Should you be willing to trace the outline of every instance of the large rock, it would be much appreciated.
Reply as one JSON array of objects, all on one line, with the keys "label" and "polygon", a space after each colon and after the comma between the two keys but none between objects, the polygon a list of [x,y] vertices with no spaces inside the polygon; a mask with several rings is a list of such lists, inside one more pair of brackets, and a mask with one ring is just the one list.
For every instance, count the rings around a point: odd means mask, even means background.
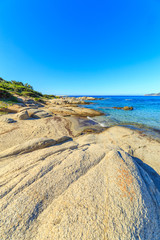
[{"label": "large rock", "polygon": [[21,112],[20,111],[17,115],[17,118],[20,120],[25,120],[29,119],[29,116],[27,111],[25,110]]},{"label": "large rock", "polygon": [[11,148],[8,149],[0,153],[0,158],[2,158],[14,155],[30,152],[35,151],[35,150],[47,147],[51,145],[53,145],[57,142],[55,140],[46,138],[36,138],[38,139],[29,140],[29,141],[22,144],[20,144]]},{"label": "large rock", "polygon": [[0,122],[11,123],[17,122],[14,120],[14,119],[3,116],[0,116]]},{"label": "large rock", "polygon": [[55,107],[50,107],[49,110],[55,114],[66,115],[79,116],[83,117],[90,116],[88,117],[99,116],[104,115],[104,114],[98,111],[91,109],[87,108],[73,107],[61,107],[63,106],[59,107],[57,106]]},{"label": "large rock", "polygon": [[[11,157],[2,158],[0,162],[1,202],[0,201],[1,225],[0,238],[13,240],[22,239],[26,240],[31,239],[40,240],[52,239],[56,240],[63,239],[67,240],[74,239],[78,240],[83,239],[96,239],[123,240],[137,239],[145,240],[160,240],[160,177],[153,169],[139,159],[133,157],[119,147],[118,146],[129,132],[117,127],[98,135],[94,134],[87,135],[76,138],[76,141],[69,141],[59,144],[58,139],[54,146],[34,151],[25,153],[26,147],[23,146],[22,151],[18,151],[16,156],[12,153]],[[118,132],[120,140],[118,143]]]},{"label": "large rock", "polygon": [[52,115],[50,113],[43,110],[35,109],[29,108],[31,109],[26,110],[28,111],[28,115],[33,118],[38,118],[36,119],[41,118],[51,117]]},{"label": "large rock", "polygon": [[124,110],[133,110],[133,107],[126,106],[124,107],[113,107],[113,109]]},{"label": "large rock", "polygon": [[13,105],[13,106],[2,107],[0,108],[0,112],[12,113],[16,113],[19,112],[20,108],[21,110],[21,106],[17,105]]},{"label": "large rock", "polygon": [[34,118],[43,118],[50,117],[53,115],[45,111],[39,111],[35,113],[31,116]]}]

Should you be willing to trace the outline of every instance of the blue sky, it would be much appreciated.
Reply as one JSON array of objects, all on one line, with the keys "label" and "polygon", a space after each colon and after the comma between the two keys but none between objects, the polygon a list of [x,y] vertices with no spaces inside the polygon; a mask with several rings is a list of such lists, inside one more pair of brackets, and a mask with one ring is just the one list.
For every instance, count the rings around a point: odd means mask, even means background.
[{"label": "blue sky", "polygon": [[136,0],[132,1],[124,0],[75,0],[28,0],[24,1],[20,0],[0,0],[0,76],[7,80],[16,80],[31,84],[35,89],[45,93],[56,94],[83,95],[126,95],[143,94],[153,92],[160,92],[160,0]]}]

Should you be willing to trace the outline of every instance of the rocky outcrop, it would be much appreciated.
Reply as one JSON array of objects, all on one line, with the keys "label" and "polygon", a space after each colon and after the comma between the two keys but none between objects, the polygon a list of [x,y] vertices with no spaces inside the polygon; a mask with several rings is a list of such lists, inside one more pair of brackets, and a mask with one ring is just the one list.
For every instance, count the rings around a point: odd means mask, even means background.
[{"label": "rocky outcrop", "polygon": [[33,118],[38,118],[36,119],[41,118],[51,117],[53,115],[51,114],[50,113],[43,110],[37,109],[29,109],[27,110],[29,115],[29,116]]},{"label": "rocky outcrop", "polygon": [[68,105],[72,105],[70,106],[76,105],[85,104],[87,103],[81,100],[83,99],[79,99],[74,97],[64,97],[66,98],[53,99],[49,101],[48,102],[49,106],[50,104],[59,105],[65,105],[63,106]]},{"label": "rocky outcrop", "polygon": [[15,155],[25,153],[31,152],[37,150],[37,149],[41,149],[55,144],[56,142],[55,140],[46,138],[39,138],[41,139],[37,138],[39,139],[35,139],[29,140],[29,141],[22,144],[20,144],[18,145],[8,149],[0,153],[0,159],[6,157]]},{"label": "rocky outcrop", "polygon": [[84,96],[82,97],[78,97],[79,100],[102,100],[104,98],[100,97],[102,98],[97,97],[99,98],[95,97],[90,97]]},{"label": "rocky outcrop", "polygon": [[29,116],[27,111],[25,110],[23,111],[22,111],[17,114],[17,118],[20,120],[25,120],[29,119]]},{"label": "rocky outcrop", "polygon": [[124,107],[113,107],[113,109],[124,110],[133,110],[133,107],[126,106]]},{"label": "rocky outcrop", "polygon": [[152,93],[150,94],[146,94],[143,96],[160,96],[160,93]]},{"label": "rocky outcrop", "polygon": [[[119,127],[113,127],[100,134],[91,134],[82,136],[73,140],[68,138],[54,139],[44,139],[44,142],[49,140],[49,147],[43,143],[42,139],[36,140],[32,142],[19,145],[19,149],[16,153],[10,148],[10,156],[3,153],[3,158],[0,159],[0,174],[1,196],[0,208],[1,214],[1,225],[0,238],[13,240],[22,239],[26,240],[31,239],[39,240],[52,239],[56,240],[63,239],[67,240],[74,239],[78,240],[83,239],[106,239],[118,240],[138,239],[145,240],[160,240],[160,233],[159,229],[160,221],[160,178],[156,171],[159,168],[152,161],[152,156],[154,153],[155,159],[159,160],[159,143],[142,138],[139,134],[131,130]],[[147,154],[143,156],[143,163],[138,156],[137,146],[144,149],[145,145],[149,146]],[[35,147],[39,141],[44,147],[40,149]],[[158,150],[155,154],[154,147]]]},{"label": "rocky outcrop", "polygon": [[93,97],[88,97],[84,96],[82,97],[78,97],[79,100],[97,100],[97,98]]},{"label": "rocky outcrop", "polygon": [[0,122],[11,123],[17,122],[14,120],[14,119],[3,116],[0,116]]},{"label": "rocky outcrop", "polygon": [[14,106],[2,107],[0,108],[0,112],[11,113],[15,113],[19,112],[19,111],[21,107],[22,106],[16,105],[12,105]]},{"label": "rocky outcrop", "polygon": [[77,116],[85,117],[90,116],[90,117],[95,116],[99,116],[104,115],[104,114],[98,111],[91,109],[87,108],[73,107],[74,108],[70,107],[59,107],[55,106],[57,107],[50,107],[49,109],[52,113],[57,114],[63,115],[64,116],[68,115]]}]

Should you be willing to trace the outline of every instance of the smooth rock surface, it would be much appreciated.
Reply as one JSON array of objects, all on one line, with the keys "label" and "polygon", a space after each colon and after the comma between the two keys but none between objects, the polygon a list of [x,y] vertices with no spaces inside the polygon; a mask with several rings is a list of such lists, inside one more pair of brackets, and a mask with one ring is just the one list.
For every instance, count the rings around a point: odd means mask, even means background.
[{"label": "smooth rock surface", "polygon": [[11,123],[17,122],[14,120],[15,119],[4,117],[5,116],[0,116],[0,122]]},{"label": "smooth rock surface", "polygon": [[65,107],[59,106],[61,107],[56,106],[54,107],[50,107],[49,110],[53,113],[55,114],[66,115],[79,116],[84,117],[91,116],[89,117],[95,116],[99,116],[104,115],[104,114],[95,110],[87,108],[73,107]]},{"label": "smooth rock surface", "polygon": [[[1,220],[0,239],[10,239],[14,240],[21,239],[27,240],[32,239],[39,240],[52,239],[57,240],[61,239],[68,240],[73,239],[78,240],[83,239],[130,240],[160,240],[160,177],[157,172],[159,171],[159,159],[160,143],[142,136],[135,131],[120,127],[113,127],[100,134],[91,134],[78,137],[73,140],[69,138],[57,138],[53,146],[46,148],[45,143],[43,149],[39,149],[31,147],[32,151],[25,153],[28,143],[19,146],[19,150],[16,154],[10,151],[10,156],[3,153],[3,157],[0,161],[0,170],[1,200],[0,204]],[[142,154],[137,150],[143,148],[143,161],[138,157]],[[32,141],[31,146],[35,146]],[[40,141],[43,144],[42,138]]]},{"label": "smooth rock surface", "polygon": [[29,116],[27,111],[25,110],[21,112],[20,111],[17,115],[17,118],[20,120],[25,120],[29,119]]}]

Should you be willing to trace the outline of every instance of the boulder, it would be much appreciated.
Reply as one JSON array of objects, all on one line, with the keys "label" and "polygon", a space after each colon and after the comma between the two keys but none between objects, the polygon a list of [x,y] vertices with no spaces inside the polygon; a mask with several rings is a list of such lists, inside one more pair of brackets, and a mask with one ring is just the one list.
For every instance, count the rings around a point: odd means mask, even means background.
[{"label": "boulder", "polygon": [[1,116],[3,117],[0,117],[0,122],[12,123],[16,122],[14,119],[5,117]]},{"label": "boulder", "polygon": [[133,107],[130,107],[127,106],[123,107],[123,110],[133,110]]},{"label": "boulder", "polygon": [[40,149],[56,144],[56,141],[52,139],[46,138],[38,138],[30,140],[29,141],[18,145],[10,148],[0,153],[0,158],[2,158],[15,155],[20,154],[26,153],[34,151],[38,149]]},{"label": "boulder", "polygon": [[32,108],[27,110],[28,111],[28,115],[33,118],[38,118],[36,119],[42,118],[51,117],[52,115],[48,112],[43,110],[33,109]]},{"label": "boulder", "polygon": [[0,112],[13,113],[15,113],[19,112],[20,107],[19,109],[19,107],[12,106],[10,107],[0,107]]},{"label": "boulder", "polygon": [[[135,240],[139,239],[144,240],[160,240],[160,234],[159,228],[160,222],[160,194],[159,175],[151,168],[130,155],[115,145],[110,143],[113,138],[111,133],[108,138],[107,131],[99,135],[93,135],[83,136],[76,140],[76,142],[70,141],[60,144],[55,145],[54,140],[36,140],[19,146],[15,149],[10,150],[11,157],[1,159],[1,173],[0,177],[1,185],[1,199],[0,203],[1,221],[0,239],[16,239],[53,240],[59,240],[63,239],[68,240],[98,239],[121,240]],[[40,149],[46,141],[49,145],[54,145],[46,148]],[[16,155],[23,152],[27,154]]]},{"label": "boulder", "polygon": [[49,117],[53,116],[49,113],[45,111],[39,111],[35,113],[31,116],[34,118],[43,118]]},{"label": "boulder", "polygon": [[131,107],[127,106],[123,107],[113,107],[113,109],[124,110],[133,110],[133,109],[132,105]]},{"label": "boulder", "polygon": [[20,120],[25,120],[29,119],[29,116],[27,111],[26,110],[21,112],[20,111],[17,115],[17,118]]},{"label": "boulder", "polygon": [[104,114],[98,111],[91,109],[87,108],[73,107],[64,107],[60,106],[62,107],[55,106],[57,107],[53,107],[49,108],[50,111],[55,114],[59,114],[64,116],[68,115],[79,116],[84,117],[91,116],[89,117],[98,116],[104,115]]}]

